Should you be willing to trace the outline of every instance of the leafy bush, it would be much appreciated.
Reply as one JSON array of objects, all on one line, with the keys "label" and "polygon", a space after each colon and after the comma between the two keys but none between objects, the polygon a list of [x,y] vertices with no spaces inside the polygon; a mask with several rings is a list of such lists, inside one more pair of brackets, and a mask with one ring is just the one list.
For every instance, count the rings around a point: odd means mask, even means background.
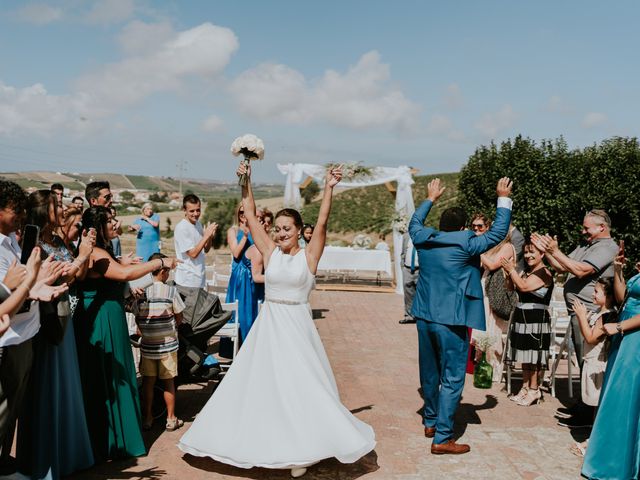
[{"label": "leafy bush", "polygon": [[602,208],[608,212],[612,220],[612,236],[618,240],[625,240],[627,255],[634,261],[640,260],[640,235],[637,228],[640,223],[640,147],[636,138],[615,137],[582,149],[570,150],[562,137],[555,140],[543,140],[538,143],[528,138],[518,136],[503,142],[498,146],[493,143],[478,148],[461,171],[459,187],[462,204],[470,211],[482,211],[492,215],[495,211],[495,185],[500,176],[509,176],[514,182],[513,198],[514,202],[513,221],[526,236],[535,231],[557,235],[564,253],[568,253],[582,241],[582,221],[586,211],[596,208]]}]

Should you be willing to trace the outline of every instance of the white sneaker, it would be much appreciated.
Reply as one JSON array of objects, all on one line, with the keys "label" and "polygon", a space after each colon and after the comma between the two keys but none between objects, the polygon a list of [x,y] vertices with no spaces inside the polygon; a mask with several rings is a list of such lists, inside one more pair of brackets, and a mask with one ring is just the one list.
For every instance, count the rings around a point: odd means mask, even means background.
[{"label": "white sneaker", "polygon": [[305,467],[297,467],[291,469],[291,476],[294,478],[298,478],[303,476],[307,472],[307,468]]}]

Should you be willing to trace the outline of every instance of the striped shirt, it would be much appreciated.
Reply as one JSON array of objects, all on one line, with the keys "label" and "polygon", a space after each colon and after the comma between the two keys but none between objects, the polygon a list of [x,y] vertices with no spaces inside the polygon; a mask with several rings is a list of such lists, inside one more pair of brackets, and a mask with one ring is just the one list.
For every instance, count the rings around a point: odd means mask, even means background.
[{"label": "striped shirt", "polygon": [[141,356],[150,359],[163,359],[170,353],[178,350],[179,344],[175,318],[175,314],[181,313],[185,308],[184,303],[175,287],[167,285],[161,282],[155,282],[145,290],[145,295],[135,303],[136,322],[141,333]]}]

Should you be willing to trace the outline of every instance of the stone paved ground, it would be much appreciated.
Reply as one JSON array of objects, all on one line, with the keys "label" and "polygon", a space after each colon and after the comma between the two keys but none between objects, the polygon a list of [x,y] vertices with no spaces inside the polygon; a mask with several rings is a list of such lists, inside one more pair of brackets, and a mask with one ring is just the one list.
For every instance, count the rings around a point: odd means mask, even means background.
[{"label": "stone paved ground", "polygon": [[[469,376],[457,418],[457,429],[463,440],[471,444],[472,452],[461,456],[433,456],[427,451],[431,442],[424,438],[418,410],[422,403],[418,393],[417,343],[415,326],[397,324],[402,310],[401,296],[383,293],[338,292],[315,291],[311,297],[317,325],[334,370],[343,402],[360,418],[374,427],[377,439],[376,449],[354,465],[343,465],[335,460],[326,460],[308,470],[306,479],[487,479],[574,479],[579,477],[580,460],[569,452],[568,447],[574,439],[570,431],[556,425],[553,414],[560,402],[547,394],[544,404],[527,408],[512,404],[498,386],[490,390],[474,389]],[[289,472],[260,469],[242,470],[209,460],[183,455],[175,445],[183,432],[165,432],[159,426],[145,436],[150,453],[144,458],[109,463],[75,475],[73,479],[139,479],[146,478],[169,479],[289,479]],[[190,423],[212,392],[215,384],[182,386],[178,398],[179,415]],[[581,439],[587,432],[573,432],[577,439]]]}]

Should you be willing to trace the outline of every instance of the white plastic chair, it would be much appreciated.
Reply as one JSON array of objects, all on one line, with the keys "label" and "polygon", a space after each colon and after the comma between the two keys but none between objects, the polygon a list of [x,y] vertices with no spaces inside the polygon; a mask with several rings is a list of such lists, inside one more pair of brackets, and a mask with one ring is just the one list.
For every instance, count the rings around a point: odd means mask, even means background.
[{"label": "white plastic chair", "polygon": [[[221,329],[216,332],[215,336],[222,337],[230,337],[233,343],[232,362],[237,354],[239,347],[239,330],[238,307],[238,301],[230,303],[221,303],[222,308],[226,311],[230,311],[234,312],[233,321],[224,325]],[[221,368],[229,368],[230,364],[221,364]]]}]

